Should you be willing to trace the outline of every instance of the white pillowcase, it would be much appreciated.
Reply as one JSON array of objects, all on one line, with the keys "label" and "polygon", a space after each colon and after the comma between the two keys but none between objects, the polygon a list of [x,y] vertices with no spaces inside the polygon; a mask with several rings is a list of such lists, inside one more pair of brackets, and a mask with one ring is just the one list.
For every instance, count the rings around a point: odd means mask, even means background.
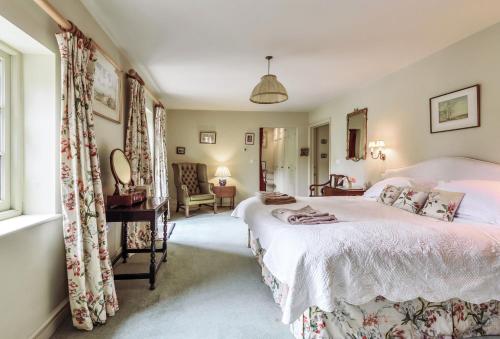
[{"label": "white pillowcase", "polygon": [[472,180],[455,180],[457,181],[441,182],[440,181],[436,189],[454,192],[461,192],[465,194],[456,214],[456,217],[463,218],[478,222],[497,224],[500,224],[500,181]]},{"label": "white pillowcase", "polygon": [[410,178],[406,177],[392,177],[380,181],[371,186],[364,194],[363,197],[370,199],[374,199],[378,198],[386,186],[389,185],[399,187],[414,186],[414,182]]}]

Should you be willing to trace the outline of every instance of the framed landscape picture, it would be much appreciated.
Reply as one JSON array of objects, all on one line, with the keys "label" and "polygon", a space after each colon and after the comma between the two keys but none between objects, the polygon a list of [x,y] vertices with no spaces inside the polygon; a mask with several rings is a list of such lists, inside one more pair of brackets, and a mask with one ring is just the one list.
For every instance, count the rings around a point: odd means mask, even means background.
[{"label": "framed landscape picture", "polygon": [[121,100],[122,84],[121,73],[107,58],[100,49],[96,49],[96,55],[93,97],[93,110],[95,114],[104,118],[108,119],[117,123],[121,123],[121,110],[122,98]]},{"label": "framed landscape picture", "polygon": [[216,144],[216,132],[212,131],[204,131],[200,132],[200,141],[198,141],[202,144]]},{"label": "framed landscape picture", "polygon": [[433,133],[477,127],[480,127],[480,97],[479,93],[480,87],[478,84],[473,86],[437,96],[430,99],[430,132]]}]

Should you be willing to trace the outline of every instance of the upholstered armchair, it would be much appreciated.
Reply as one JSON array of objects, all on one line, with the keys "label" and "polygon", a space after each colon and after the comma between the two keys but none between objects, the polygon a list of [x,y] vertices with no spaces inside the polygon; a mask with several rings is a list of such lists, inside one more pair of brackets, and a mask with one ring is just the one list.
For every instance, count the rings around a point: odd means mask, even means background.
[{"label": "upholstered armchair", "polygon": [[207,167],[205,164],[195,163],[173,163],[174,181],[176,187],[177,199],[177,206],[176,211],[178,212],[180,208],[184,208],[186,217],[189,217],[190,206],[195,206],[208,205],[212,207],[215,214],[217,210],[216,196],[213,192],[213,184],[208,182]]}]

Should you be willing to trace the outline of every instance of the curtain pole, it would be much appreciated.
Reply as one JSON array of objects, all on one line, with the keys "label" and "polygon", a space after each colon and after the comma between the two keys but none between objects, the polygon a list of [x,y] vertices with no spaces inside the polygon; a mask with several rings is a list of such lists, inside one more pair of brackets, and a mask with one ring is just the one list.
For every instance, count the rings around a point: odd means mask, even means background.
[{"label": "curtain pole", "polygon": [[[47,15],[55,21],[62,29],[67,30],[71,29],[73,26],[70,21],[69,21],[53,6],[46,0],[33,0],[43,11],[47,13]],[[93,43],[100,51],[107,60],[118,70],[122,72],[121,67],[116,63],[114,61],[94,40]],[[152,96],[154,100],[161,104],[161,101],[157,99],[151,90],[144,85],[146,91]]]},{"label": "curtain pole", "polygon": [[67,30],[71,29],[72,26],[70,22],[59,13],[51,4],[46,1],[48,0],[34,0],[34,2],[46,12],[56,23],[64,29]]}]

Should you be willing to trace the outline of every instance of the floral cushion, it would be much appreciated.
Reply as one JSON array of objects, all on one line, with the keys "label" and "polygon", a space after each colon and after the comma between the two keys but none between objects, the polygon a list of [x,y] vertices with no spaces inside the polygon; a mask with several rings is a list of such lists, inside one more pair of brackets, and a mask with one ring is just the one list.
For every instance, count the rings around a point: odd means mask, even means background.
[{"label": "floral cushion", "polygon": [[429,192],[419,191],[412,187],[405,187],[399,196],[393,204],[393,206],[413,213],[418,213],[422,208],[426,202]]},{"label": "floral cushion", "polygon": [[454,216],[464,196],[464,193],[454,192],[450,192],[438,190],[433,190],[429,195],[428,199],[424,207],[420,212],[421,215],[432,217],[438,219],[445,221],[453,221]]},{"label": "floral cushion", "polygon": [[404,188],[391,185],[387,185],[383,190],[377,199],[377,201],[387,205],[392,205],[394,202],[399,196],[403,189]]}]

